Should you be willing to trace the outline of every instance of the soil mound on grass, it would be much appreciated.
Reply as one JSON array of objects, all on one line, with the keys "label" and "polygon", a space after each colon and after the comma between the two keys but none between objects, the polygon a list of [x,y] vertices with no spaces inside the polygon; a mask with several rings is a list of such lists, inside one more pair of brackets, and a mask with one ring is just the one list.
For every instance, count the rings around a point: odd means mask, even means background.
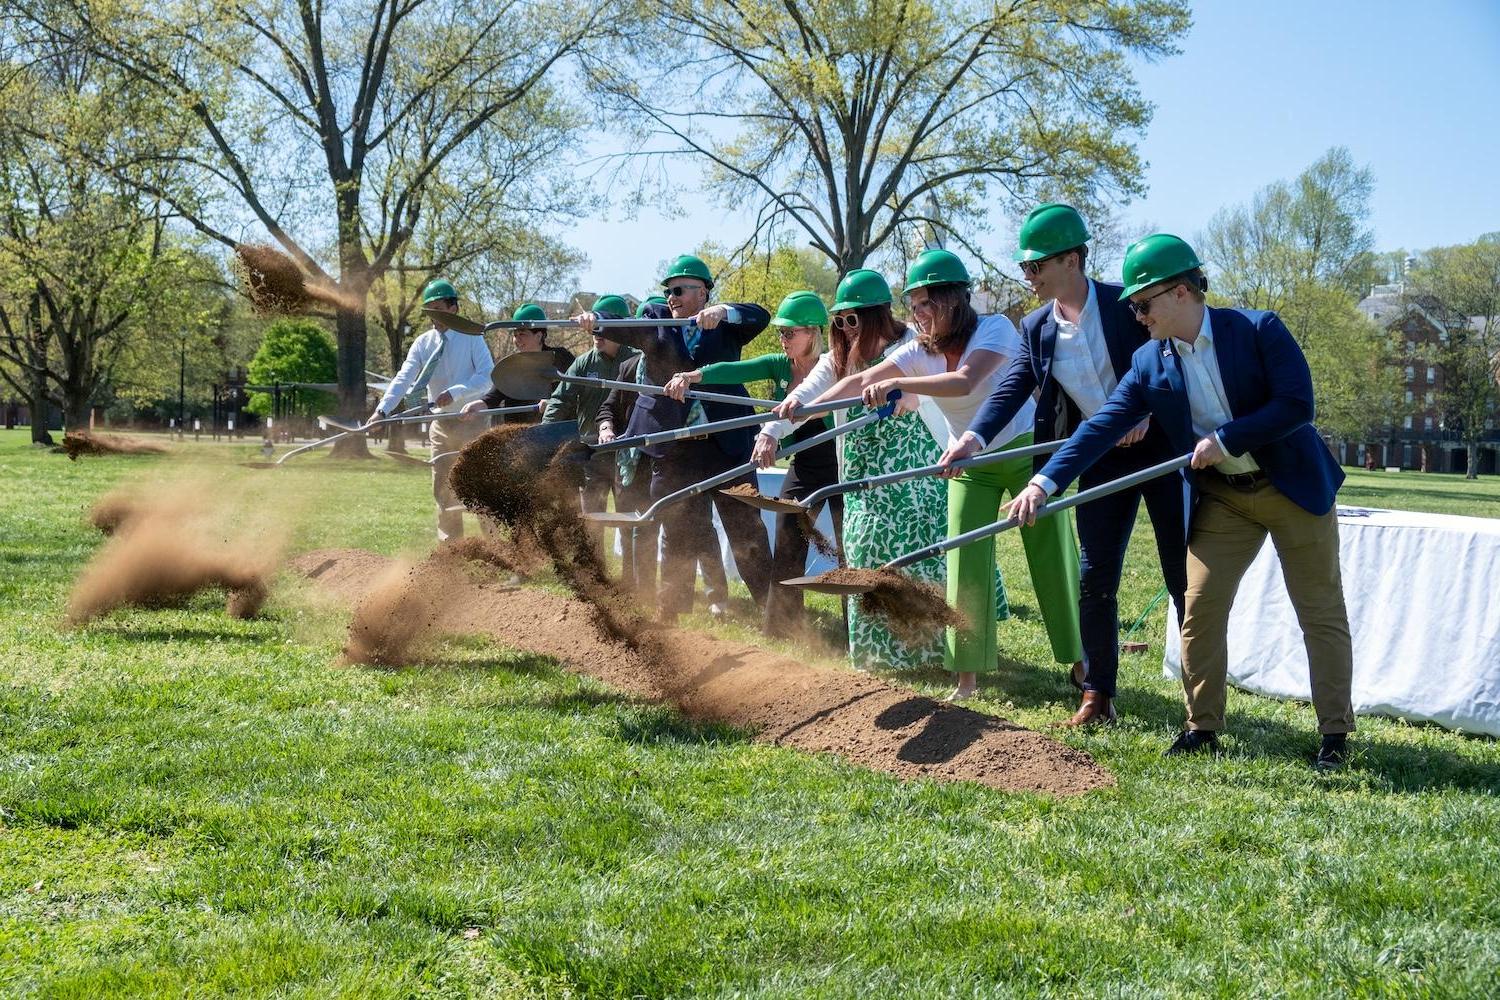
[{"label": "soil mound on grass", "polygon": [[[447,591],[428,613],[434,631],[486,635],[509,647],[543,655],[637,697],[674,703],[691,717],[727,723],[754,731],[757,740],[811,752],[831,752],[854,764],[908,778],[972,781],[1003,790],[1069,795],[1114,785],[1113,776],[1082,752],[1002,719],[916,695],[869,676],[841,670],[821,669],[751,646],[686,631],[655,630],[632,646],[599,630],[597,610],[582,601],[536,589],[509,587],[449,570]],[[393,560],[360,550],[327,550],[305,554],[292,563],[293,568],[344,600],[358,601],[393,571]]]},{"label": "soil mound on grass", "polygon": [[79,431],[65,433],[60,448],[73,462],[83,455],[144,455],[165,454],[170,450],[166,445],[113,434],[92,433]]}]

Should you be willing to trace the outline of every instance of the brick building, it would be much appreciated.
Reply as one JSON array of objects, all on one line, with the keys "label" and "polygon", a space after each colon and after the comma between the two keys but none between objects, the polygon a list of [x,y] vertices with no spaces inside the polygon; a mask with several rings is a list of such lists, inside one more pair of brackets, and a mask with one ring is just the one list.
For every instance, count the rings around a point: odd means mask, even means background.
[{"label": "brick building", "polygon": [[[1445,427],[1443,405],[1444,373],[1435,356],[1449,334],[1435,313],[1416,299],[1406,297],[1402,284],[1375,285],[1368,296],[1357,304],[1360,311],[1396,337],[1403,374],[1403,404],[1408,413],[1397,426],[1389,426],[1374,440],[1334,443],[1335,456],[1345,465],[1461,473],[1467,470],[1467,446],[1457,432]],[[1485,434],[1479,449],[1479,474],[1496,474],[1500,461],[1500,413],[1492,413],[1487,420]]]}]

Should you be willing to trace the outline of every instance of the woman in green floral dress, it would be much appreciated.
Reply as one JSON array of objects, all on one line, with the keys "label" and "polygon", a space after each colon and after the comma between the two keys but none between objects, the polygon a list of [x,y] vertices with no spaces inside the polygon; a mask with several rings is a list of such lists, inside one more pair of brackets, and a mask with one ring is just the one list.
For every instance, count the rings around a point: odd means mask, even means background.
[{"label": "woman in green floral dress", "polygon": [[[845,495],[843,545],[848,566],[872,569],[915,549],[944,541],[947,528],[947,486],[937,477],[924,477]],[[832,315],[829,351],[778,408],[778,415],[787,419],[799,404],[814,400],[848,373],[872,366],[915,335],[892,315],[890,287],[877,272],[860,268],[847,274],[838,287]],[[941,451],[927,421],[941,419],[940,415],[907,409],[838,439],[840,478],[846,481],[935,464]],[[896,638],[881,617],[861,612],[857,599],[849,599],[849,658],[857,668],[879,667],[905,669],[943,664],[944,637],[940,632],[924,643],[908,644]],[[904,569],[913,578],[945,587],[946,563],[939,555]],[[996,571],[997,600],[1003,617],[1009,617],[1004,590]],[[834,416],[837,423],[853,419],[867,411],[860,405]],[[786,428],[769,424],[765,433],[784,434]]]}]

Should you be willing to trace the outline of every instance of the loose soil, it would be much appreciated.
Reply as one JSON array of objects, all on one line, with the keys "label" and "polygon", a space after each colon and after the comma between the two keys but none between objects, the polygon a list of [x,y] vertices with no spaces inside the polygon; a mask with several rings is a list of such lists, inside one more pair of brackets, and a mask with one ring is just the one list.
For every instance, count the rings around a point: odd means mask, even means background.
[{"label": "loose soil", "polygon": [[66,616],[68,624],[79,625],[121,607],[179,607],[200,591],[217,587],[227,591],[226,612],[235,618],[252,618],[268,597],[267,576],[274,570],[275,548],[262,540],[230,542],[206,523],[210,505],[200,491],[181,483],[154,492],[119,490],[102,497],[89,511],[89,521],[110,539],[81,572],[70,595]]},{"label": "loose soil", "polygon": [[73,461],[84,455],[150,455],[167,453],[170,449],[163,444],[111,434],[83,432],[66,432],[59,448]]},{"label": "loose soil", "polygon": [[[817,528],[814,513],[799,505],[799,509],[792,515],[796,517],[799,529],[819,553],[825,556],[842,562],[843,554],[840,546]],[[778,499],[765,497],[753,485],[741,483],[723,490],[724,494],[733,497],[764,499]]]},{"label": "loose soil", "polygon": [[[537,589],[505,586],[493,580],[476,579],[450,565],[445,591],[422,610],[429,624],[441,633],[486,635],[507,647],[551,657],[568,667],[640,698],[676,704],[687,716],[747,728],[759,741],[816,753],[833,753],[850,763],[902,777],[974,782],[999,789],[1069,796],[1114,785],[1113,776],[1084,753],[1008,721],[916,695],[865,674],[814,667],[758,648],[684,630],[652,630],[649,641],[631,645],[600,632],[597,611],[582,601]],[[407,570],[387,558],[359,550],[323,550],[299,556],[291,566],[334,595],[353,602],[367,597],[383,579],[399,579]]]},{"label": "loose soil", "polygon": [[964,616],[947,603],[945,593],[933,584],[916,580],[893,570],[840,568],[820,575],[817,579],[823,583],[869,587],[857,597],[862,610],[885,618],[893,634],[908,645],[924,642],[936,631],[949,627],[963,629],[968,624]]},{"label": "loose soil", "polygon": [[349,309],[356,309],[362,306],[357,298],[342,292],[328,280],[308,277],[294,259],[274,247],[264,244],[239,244],[234,247],[235,259],[234,269],[256,310],[264,314],[300,315],[320,306]]}]

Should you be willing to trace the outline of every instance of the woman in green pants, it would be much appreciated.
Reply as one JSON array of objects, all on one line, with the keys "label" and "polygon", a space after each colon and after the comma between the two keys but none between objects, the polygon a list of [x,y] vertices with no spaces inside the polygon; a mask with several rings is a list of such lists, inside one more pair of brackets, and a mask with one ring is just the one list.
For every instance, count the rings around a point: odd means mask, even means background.
[{"label": "woman in green pants", "polygon": [[[992,390],[1007,361],[1020,347],[1015,326],[1004,315],[978,316],[969,303],[970,277],[960,259],[945,250],[925,251],[909,269],[905,290],[920,336],[888,356],[883,362],[832,387],[823,398],[832,399],[862,390],[867,405],[880,405],[893,390],[929,396],[936,404],[947,426],[932,429],[941,447],[955,441]],[[995,542],[992,537],[948,552],[947,597],[968,620],[969,627],[949,632],[944,663],[959,676],[953,700],[968,698],[977,689],[977,674],[997,669],[996,621],[1002,617],[990,582],[995,563]],[[1078,558],[1070,518],[1058,514],[1021,531],[1027,561],[1055,660],[1076,665],[1082,660],[1078,613]],[[1005,493],[1014,496],[1024,489],[1033,471],[1030,459],[1017,459],[969,470],[948,482],[948,531],[950,537],[994,521]],[[1034,403],[1027,403],[1003,432],[996,436],[994,450],[1007,450],[1031,444]]]}]

